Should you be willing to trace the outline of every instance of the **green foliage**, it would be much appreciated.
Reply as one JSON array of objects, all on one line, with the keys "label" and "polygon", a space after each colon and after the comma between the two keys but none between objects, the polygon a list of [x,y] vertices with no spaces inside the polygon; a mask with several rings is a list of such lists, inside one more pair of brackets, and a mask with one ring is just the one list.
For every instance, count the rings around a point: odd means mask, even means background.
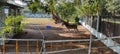
[{"label": "green foliage", "polygon": [[3,29],[2,27],[2,32],[1,30],[0,34],[10,33],[15,32],[17,33],[21,31],[23,26],[22,26],[21,22],[23,18],[23,16],[18,16],[14,17],[12,16],[8,16],[5,20],[4,24],[5,22]]},{"label": "green foliage", "polygon": [[40,11],[53,14],[53,13],[57,13],[60,17],[61,18],[64,20],[71,19],[72,17],[72,19],[79,15],[89,16],[98,15],[102,15],[102,12],[103,14],[105,9],[106,13],[111,12],[111,13],[116,12],[120,12],[120,1],[118,0],[83,0],[83,2],[82,2],[79,0],[70,0],[74,2],[66,2],[66,0],[44,0],[44,2],[43,2],[40,0],[34,0],[36,1],[32,2],[28,5],[29,9],[33,11],[34,12]]},{"label": "green foliage", "polygon": [[15,29],[14,27],[15,31],[13,31],[17,33],[20,32],[23,26],[22,27],[21,21],[23,20],[23,16],[16,16],[14,19],[14,25]]},{"label": "green foliage", "polygon": [[[31,11],[32,9],[33,14],[34,13],[38,11],[46,12],[47,13],[51,13],[54,9],[55,11],[54,6],[57,2],[57,0],[44,0],[44,2],[38,0],[34,0],[36,1],[30,3],[29,5],[28,3],[28,7]],[[44,3],[45,2],[47,3]]]},{"label": "green foliage", "polygon": [[31,11],[32,9],[33,14],[34,13],[38,11],[38,7],[41,7],[38,0],[35,0],[35,2],[30,2],[32,3],[28,4],[28,7]]},{"label": "green foliage", "polygon": [[14,17],[10,16],[8,16],[5,20],[5,26],[10,26],[8,25],[12,26],[14,23]]},{"label": "green foliage", "polygon": [[84,3],[78,6],[76,6],[76,10],[77,9],[79,14],[82,15],[96,15],[97,13],[101,14],[103,7],[104,9],[105,0],[93,0],[91,1],[87,0],[83,2]]},{"label": "green foliage", "polygon": [[[58,13],[58,15],[60,16],[60,18],[64,19],[75,18],[78,15],[76,14],[76,10],[74,6],[75,3],[72,2],[66,2],[66,0],[61,0],[58,2],[58,0],[44,0],[44,2],[36,0],[34,2],[32,2],[30,4],[28,4],[29,9],[32,10],[33,12],[42,11],[42,12],[51,13],[51,14]],[[79,0],[77,0],[78,2]],[[45,3],[44,3],[45,2]]]},{"label": "green foliage", "polygon": [[56,8],[56,10],[60,17],[61,18],[65,20],[65,19],[68,20],[71,18],[73,18],[74,19],[77,15],[76,10],[73,3],[71,2],[65,2],[63,1],[59,4],[58,5]]},{"label": "green foliage", "polygon": [[12,16],[8,16],[5,20],[5,25],[8,26],[16,26],[16,24],[18,24],[21,20],[22,22],[23,16],[18,16],[14,17]]},{"label": "green foliage", "polygon": [[5,26],[3,27],[2,28],[2,32],[1,30],[0,34],[6,33],[10,33],[13,32],[13,27],[11,26]]},{"label": "green foliage", "polygon": [[106,10],[107,8],[108,12],[110,12],[114,14],[115,13],[120,12],[120,1],[118,0],[105,0],[107,1],[106,6]]}]

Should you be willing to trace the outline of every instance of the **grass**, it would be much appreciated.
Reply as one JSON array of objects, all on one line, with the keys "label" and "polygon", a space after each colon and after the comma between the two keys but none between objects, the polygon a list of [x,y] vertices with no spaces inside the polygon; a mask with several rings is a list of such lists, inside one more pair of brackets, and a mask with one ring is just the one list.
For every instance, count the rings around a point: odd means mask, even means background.
[{"label": "grass", "polygon": [[45,23],[51,23],[55,21],[51,18],[25,18],[23,22],[22,20],[22,23],[30,23],[34,24]]}]

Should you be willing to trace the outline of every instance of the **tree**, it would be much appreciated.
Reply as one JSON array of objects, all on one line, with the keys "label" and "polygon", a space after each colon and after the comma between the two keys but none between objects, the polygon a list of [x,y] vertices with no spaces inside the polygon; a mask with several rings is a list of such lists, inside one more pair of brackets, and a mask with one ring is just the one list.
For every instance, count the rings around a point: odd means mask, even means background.
[{"label": "tree", "polygon": [[[34,13],[38,11],[40,11],[50,14],[52,14],[52,18],[55,20],[55,24],[58,18],[59,20],[59,17],[56,12],[55,7],[56,4],[58,3],[57,0],[42,0],[44,1],[40,0],[34,0],[34,2],[30,2],[28,5],[28,7],[31,11],[32,9],[33,14]],[[57,18],[56,19],[56,17],[57,17]]]},{"label": "tree", "polygon": [[[88,21],[89,18],[90,20],[89,21],[91,20],[91,25],[92,23],[92,21],[93,19],[91,19],[88,17],[89,16],[92,18],[92,16],[97,16],[96,20],[97,18],[97,24],[94,26],[96,26],[96,30],[99,31],[100,31],[101,23],[102,16],[105,16],[106,14],[107,13],[108,13],[106,9],[106,4],[107,4],[106,0],[88,0],[90,1],[87,0],[83,2],[80,6],[76,6],[76,10],[77,9],[79,14],[83,16],[86,16]],[[103,14],[104,12],[104,15]]]},{"label": "tree", "polygon": [[107,1],[106,6],[107,11],[113,14],[120,12],[120,1],[118,0],[105,0]]},{"label": "tree", "polygon": [[105,0],[100,1],[102,0],[87,0],[83,2],[81,3],[83,4],[76,6],[76,8],[78,11],[80,15],[96,15],[97,13],[101,14],[103,7],[104,9]]},{"label": "tree", "polygon": [[[33,12],[40,11],[52,14],[52,18],[56,21],[61,20],[59,19],[65,20],[63,19],[67,20],[65,19],[71,19],[69,18],[73,19],[78,15],[77,12],[76,8],[75,10],[75,5],[80,3],[78,1],[80,0],[70,0],[72,1],[68,0],[44,0],[44,2],[40,0],[41,1],[37,0],[34,0],[36,1],[32,2],[28,5],[29,9],[33,11]],[[56,19],[56,17],[57,17],[57,18]]]},{"label": "tree", "polygon": [[56,10],[58,13],[60,17],[60,18],[68,20],[71,18],[74,19],[75,18],[77,14],[76,15],[76,10],[74,6],[73,2],[65,2],[63,1],[56,6]]}]

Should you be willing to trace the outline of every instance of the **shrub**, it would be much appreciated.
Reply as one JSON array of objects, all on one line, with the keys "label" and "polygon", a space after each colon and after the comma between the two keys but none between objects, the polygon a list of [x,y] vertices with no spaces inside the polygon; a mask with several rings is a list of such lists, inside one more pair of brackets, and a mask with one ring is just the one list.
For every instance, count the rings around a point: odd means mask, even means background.
[{"label": "shrub", "polygon": [[8,35],[7,35],[6,34],[11,33],[17,33],[22,31],[23,25],[21,23],[22,19],[23,21],[23,16],[18,16],[14,17],[15,16],[9,16],[5,19],[4,23],[4,27],[2,27],[2,32],[1,30],[0,34],[5,34],[5,35],[6,36],[10,36]]}]

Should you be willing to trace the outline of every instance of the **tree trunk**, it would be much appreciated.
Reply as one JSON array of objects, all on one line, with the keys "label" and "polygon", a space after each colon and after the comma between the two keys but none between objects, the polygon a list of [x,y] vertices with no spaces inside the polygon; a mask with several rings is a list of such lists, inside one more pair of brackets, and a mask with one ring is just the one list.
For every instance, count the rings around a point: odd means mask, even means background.
[{"label": "tree trunk", "polygon": [[52,11],[52,17],[54,21],[55,19],[55,24],[62,22],[61,21],[61,20],[58,14],[56,13],[58,12]]}]

